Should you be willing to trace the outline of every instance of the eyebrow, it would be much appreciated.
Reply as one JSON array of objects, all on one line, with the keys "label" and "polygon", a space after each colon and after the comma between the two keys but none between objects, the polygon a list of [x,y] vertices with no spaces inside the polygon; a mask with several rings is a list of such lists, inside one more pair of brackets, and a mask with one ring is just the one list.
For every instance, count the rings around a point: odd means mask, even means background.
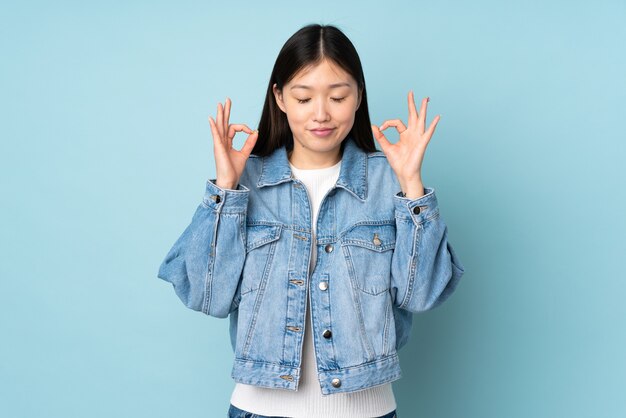
[{"label": "eyebrow", "polygon": [[[342,83],[337,83],[329,85],[330,88],[335,88],[339,87],[346,86],[350,87],[350,84],[346,82],[340,82]],[[293,85],[290,89],[298,88],[307,89],[312,89],[312,87],[306,85],[296,84],[298,85]]]}]

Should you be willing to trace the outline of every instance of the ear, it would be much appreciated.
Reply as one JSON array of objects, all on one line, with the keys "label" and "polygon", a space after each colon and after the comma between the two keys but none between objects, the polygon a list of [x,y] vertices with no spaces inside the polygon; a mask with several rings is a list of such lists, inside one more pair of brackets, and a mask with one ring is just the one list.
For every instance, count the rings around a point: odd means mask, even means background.
[{"label": "ear", "polygon": [[358,101],[356,109],[357,109],[357,111],[360,106],[362,98],[362,89],[359,89],[358,92]]},{"label": "ear", "polygon": [[281,90],[279,89],[278,88],[276,83],[274,83],[272,87],[276,102],[280,109],[285,113],[286,113],[285,107]]}]

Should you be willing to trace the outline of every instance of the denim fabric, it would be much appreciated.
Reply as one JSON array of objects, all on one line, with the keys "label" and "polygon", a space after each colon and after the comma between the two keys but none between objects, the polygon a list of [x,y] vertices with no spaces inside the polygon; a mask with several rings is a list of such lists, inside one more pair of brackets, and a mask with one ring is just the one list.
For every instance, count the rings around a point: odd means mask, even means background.
[{"label": "denim fabric", "polygon": [[[396,380],[402,377],[397,351],[409,340],[413,313],[426,311],[440,305],[454,290],[465,270],[447,238],[447,227],[441,215],[434,188],[424,187],[424,196],[414,199],[403,197],[399,183],[383,152],[367,153],[360,149],[350,135],[342,142],[342,162],[337,182],[323,198],[319,210],[316,235],[313,242],[311,205],[305,185],[292,175],[285,146],[264,157],[251,154],[236,189],[221,189],[212,178],[207,180],[204,196],[188,225],[169,251],[159,268],[158,277],[172,284],[178,297],[189,308],[217,318],[230,317],[230,340],[235,356],[231,376],[237,382],[264,387],[296,390],[301,376],[301,356],[305,322],[305,306],[310,303],[318,376],[323,395],[356,391]],[[313,245],[317,246],[317,258],[313,272],[308,271]]]},{"label": "denim fabric", "polygon": [[[268,416],[255,414],[238,408],[230,403],[230,406],[228,412],[227,418],[290,418],[288,417]],[[398,416],[395,410],[382,416],[375,418],[397,418]]]}]

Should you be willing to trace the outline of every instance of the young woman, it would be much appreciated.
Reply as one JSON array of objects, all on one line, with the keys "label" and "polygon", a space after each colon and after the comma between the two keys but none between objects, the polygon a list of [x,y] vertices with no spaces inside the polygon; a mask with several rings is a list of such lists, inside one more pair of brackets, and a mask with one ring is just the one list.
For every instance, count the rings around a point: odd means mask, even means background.
[{"label": "young woman", "polygon": [[[465,270],[447,238],[447,228],[439,211],[434,189],[422,184],[421,166],[425,150],[439,120],[438,115],[426,129],[427,97],[417,111],[412,91],[408,95],[408,125],[397,119],[386,121],[379,127],[370,123],[363,72],[358,54],[349,39],[335,26],[308,25],[300,29],[286,42],[278,56],[272,72],[258,131],[252,131],[246,124],[229,124],[231,100],[218,104],[216,118],[209,117],[214,147],[216,178],[207,180],[204,196],[191,221],[162,262],[158,276],[171,283],[186,307],[220,318],[230,317],[230,337],[235,356],[232,378],[237,382],[230,401],[229,417],[396,417],[396,404],[391,383],[401,377],[397,350],[408,341],[413,313],[435,308],[453,292]],[[248,136],[239,152],[231,146],[236,132],[246,132]],[[389,127],[397,128],[400,141],[390,144],[382,132]],[[374,137],[382,150],[375,149]]]}]

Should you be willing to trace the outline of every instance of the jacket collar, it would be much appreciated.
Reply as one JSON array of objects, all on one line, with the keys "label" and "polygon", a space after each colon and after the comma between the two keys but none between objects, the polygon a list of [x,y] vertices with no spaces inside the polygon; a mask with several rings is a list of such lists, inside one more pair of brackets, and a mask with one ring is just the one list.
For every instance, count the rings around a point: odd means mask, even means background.
[{"label": "jacket collar", "polygon": [[[341,187],[348,191],[356,197],[364,201],[367,196],[367,153],[359,148],[350,133],[344,140],[345,144],[342,157],[339,176],[336,183],[336,187]],[[261,174],[257,183],[258,187],[270,186],[279,184],[292,179],[292,174],[287,154],[286,148],[284,145],[267,156],[263,157],[263,164]]]}]

